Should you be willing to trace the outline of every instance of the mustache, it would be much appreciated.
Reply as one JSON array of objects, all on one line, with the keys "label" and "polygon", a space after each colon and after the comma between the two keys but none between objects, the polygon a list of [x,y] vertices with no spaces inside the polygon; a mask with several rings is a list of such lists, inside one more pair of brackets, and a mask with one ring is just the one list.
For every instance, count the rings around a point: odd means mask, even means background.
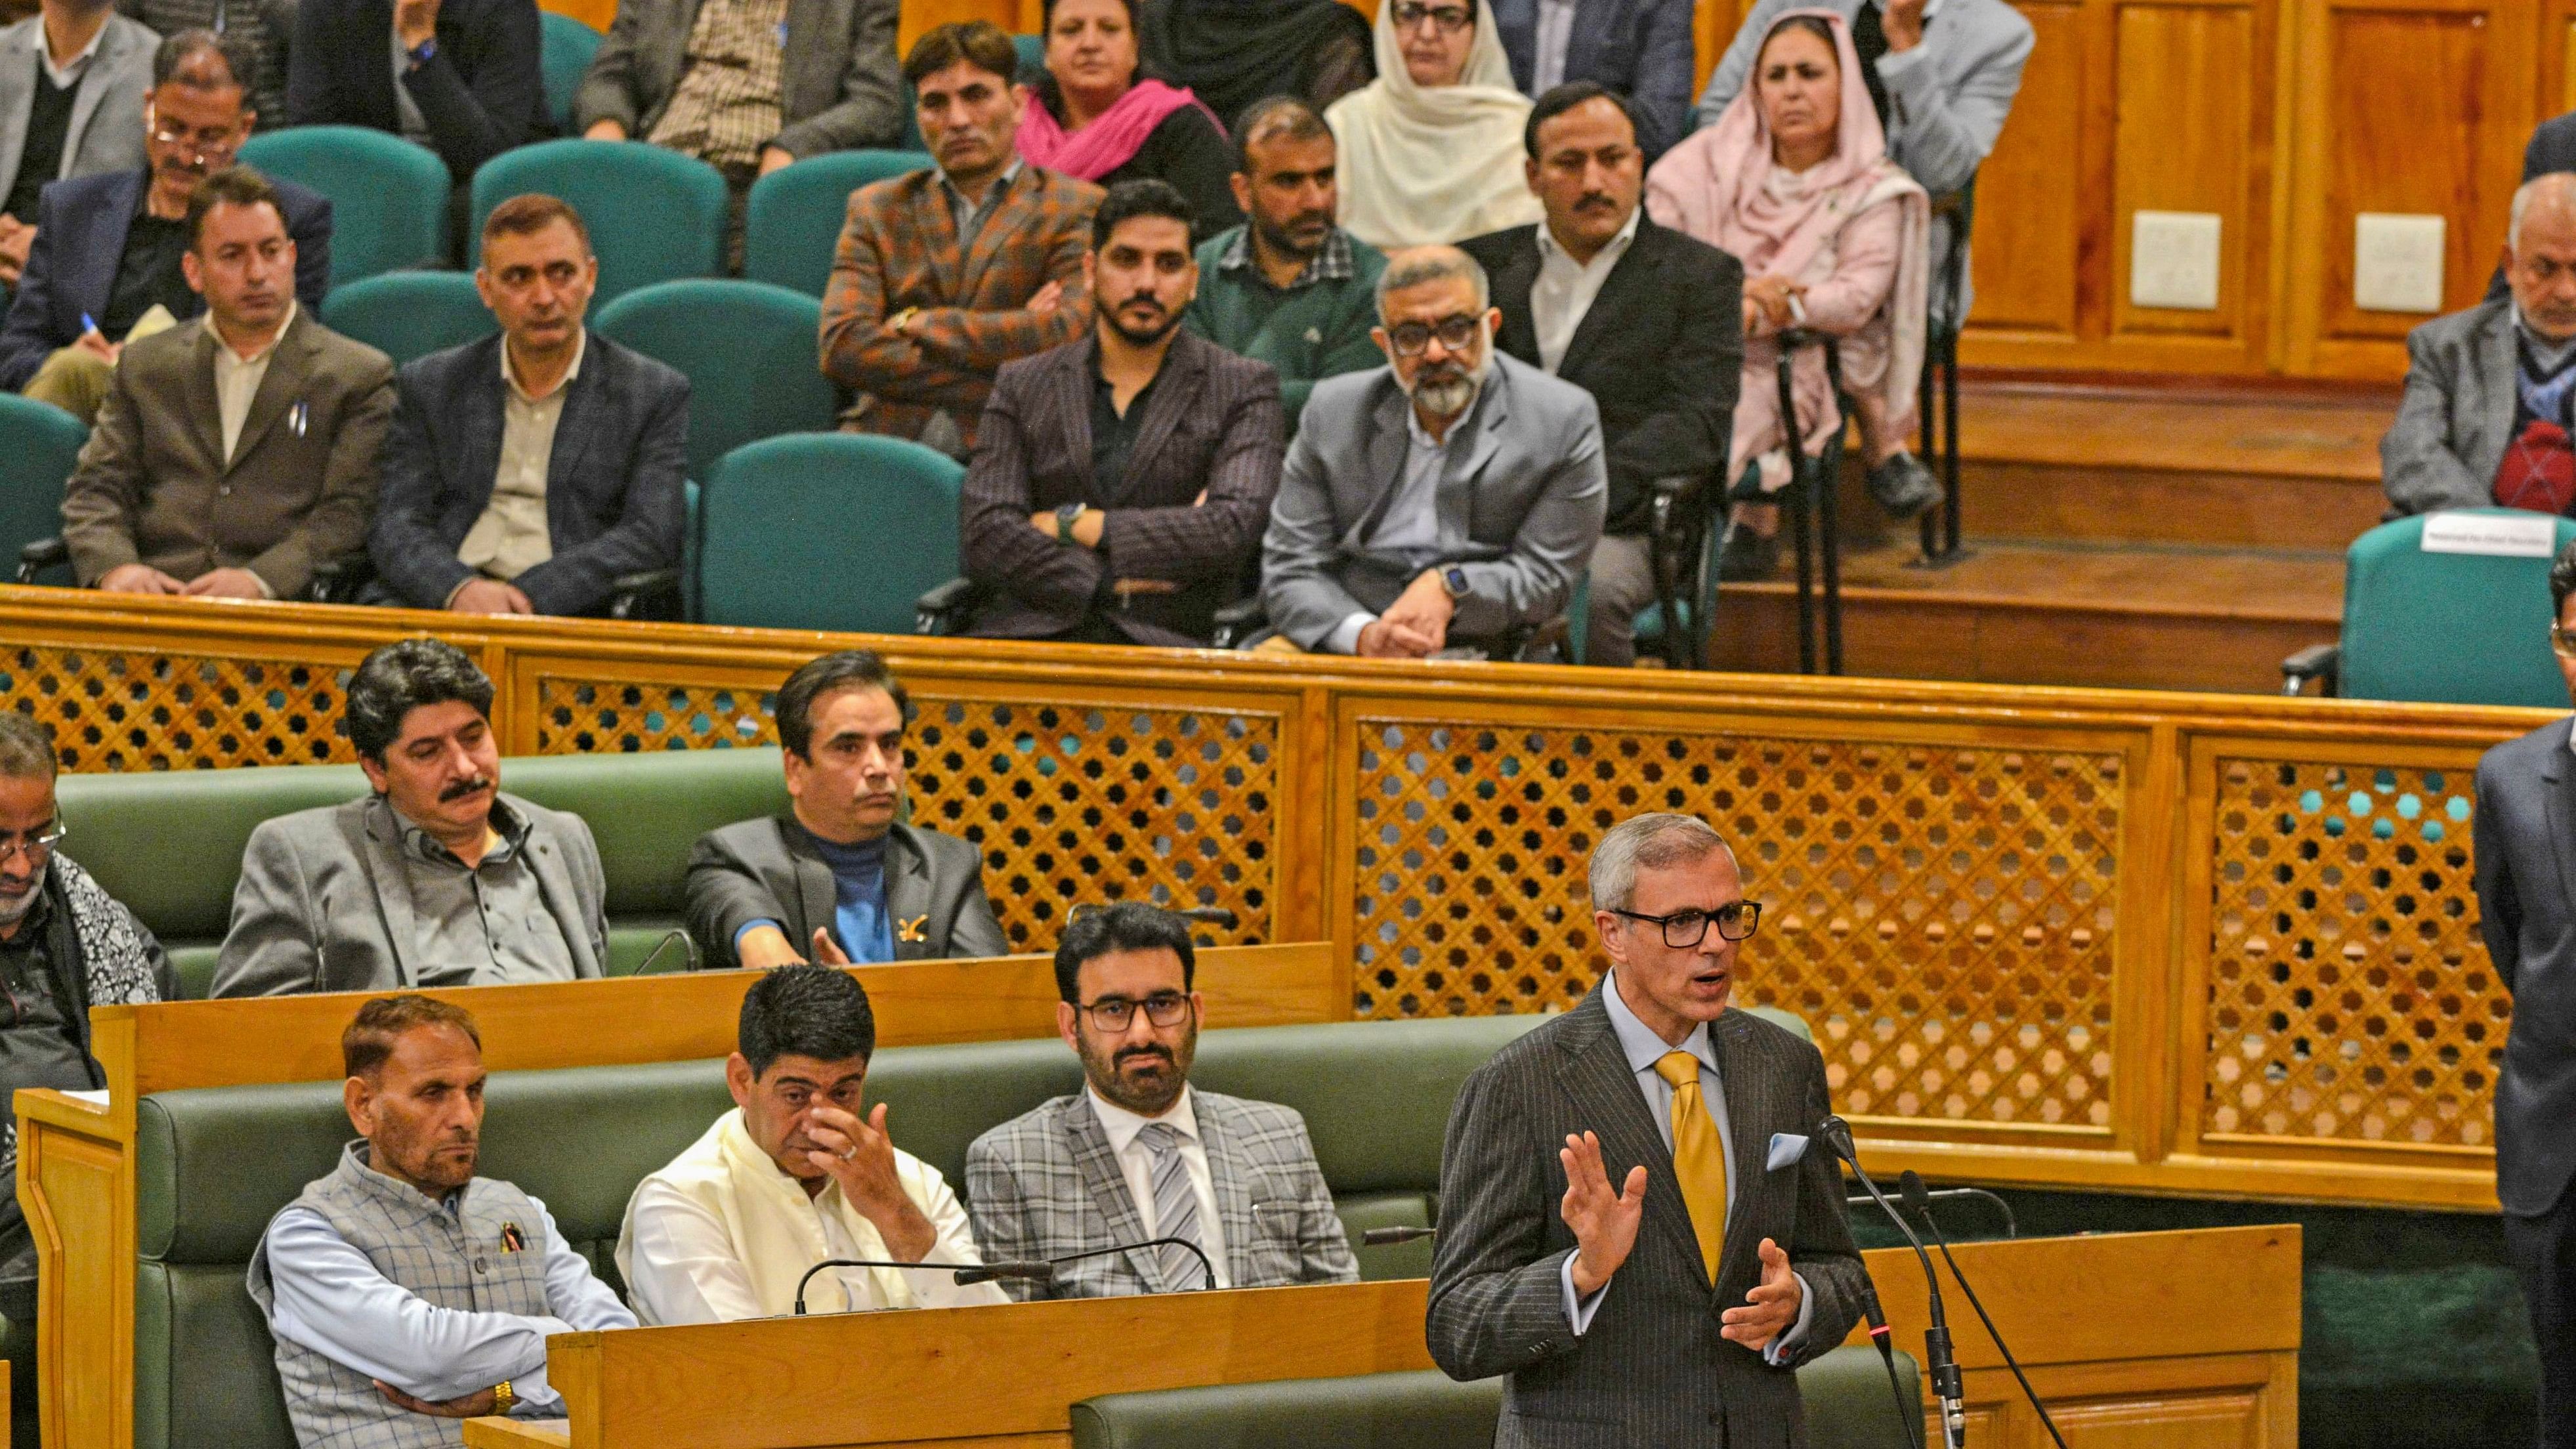
[{"label": "mustache", "polygon": [[1162,1046],[1137,1046],[1124,1048],[1113,1054],[1112,1067],[1122,1067],[1131,1059],[1144,1058],[1159,1059],[1168,1065],[1173,1062],[1172,1052]]},{"label": "mustache", "polygon": [[1606,193],[1592,192],[1584,194],[1575,204],[1575,210],[1615,209],[1616,201]]},{"label": "mustache", "polygon": [[442,789],[439,798],[441,802],[450,801],[493,788],[493,782],[480,776],[454,781]]},{"label": "mustache", "polygon": [[1152,292],[1140,292],[1117,304],[1116,310],[1123,311],[1133,308],[1143,307],[1160,314],[1168,310]]}]

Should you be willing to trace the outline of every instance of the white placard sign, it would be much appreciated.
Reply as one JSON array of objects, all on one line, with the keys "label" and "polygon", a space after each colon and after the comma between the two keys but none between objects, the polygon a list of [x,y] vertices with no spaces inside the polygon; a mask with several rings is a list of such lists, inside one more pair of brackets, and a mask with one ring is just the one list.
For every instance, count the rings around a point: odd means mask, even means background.
[{"label": "white placard sign", "polygon": [[2470,554],[2509,557],[2548,557],[2555,553],[2556,517],[2537,513],[2493,514],[2461,512],[2441,512],[2426,517],[2419,547],[2426,553]]}]

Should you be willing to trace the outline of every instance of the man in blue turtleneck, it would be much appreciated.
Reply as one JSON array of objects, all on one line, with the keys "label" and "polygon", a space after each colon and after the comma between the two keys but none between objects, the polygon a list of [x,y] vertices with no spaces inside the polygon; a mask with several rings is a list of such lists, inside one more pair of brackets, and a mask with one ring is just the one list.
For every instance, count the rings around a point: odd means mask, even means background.
[{"label": "man in blue turtleneck", "polygon": [[687,874],[688,924],[713,966],[761,968],[804,962],[844,964],[930,958],[1000,956],[1011,952],[981,887],[979,851],[964,840],[899,822],[905,767],[902,742],[912,714],[907,694],[877,654],[853,649],[823,656],[799,668],[780,689],[775,710],[792,817],[755,819],[712,830],[693,845]]}]

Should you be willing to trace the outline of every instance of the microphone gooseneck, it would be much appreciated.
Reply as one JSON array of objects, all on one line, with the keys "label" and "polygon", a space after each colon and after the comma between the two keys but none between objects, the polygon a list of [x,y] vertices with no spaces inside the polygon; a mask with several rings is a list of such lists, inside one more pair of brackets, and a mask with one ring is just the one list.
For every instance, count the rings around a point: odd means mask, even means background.
[{"label": "microphone gooseneck", "polygon": [[957,1286],[969,1286],[999,1278],[1051,1278],[1051,1265],[1018,1260],[1008,1260],[982,1264],[960,1264],[928,1261],[913,1263],[891,1260],[825,1259],[811,1266],[799,1280],[793,1310],[795,1316],[806,1316],[806,1290],[813,1277],[825,1269],[855,1267],[907,1270],[938,1269],[950,1270]]},{"label": "microphone gooseneck", "polygon": [[2048,1432],[2057,1449],[2066,1449],[2066,1442],[1970,1283],[1961,1272],[1932,1211],[1931,1196],[1919,1174],[1908,1168],[1899,1178],[1900,1196],[1930,1232],[1952,1274]]},{"label": "microphone gooseneck", "polygon": [[[1949,1449],[1965,1449],[1964,1385],[1954,1360],[1939,1283],[1929,1255],[1919,1237],[1862,1168],[1848,1124],[1836,1114],[1826,1116],[1815,1133],[1850,1168],[1866,1192],[1898,1228],[1916,1254],[1927,1281],[1930,1326],[1925,1329],[1926,1368],[1941,1406],[1944,1440]],[[1907,1402],[1894,1368],[1889,1336],[1873,1317],[1872,1339],[1879,1345],[1909,1444],[1920,1444],[1920,1406]]]},{"label": "microphone gooseneck", "polygon": [[656,943],[632,974],[639,975],[648,974],[654,962],[676,942],[686,950],[687,970],[694,972],[699,969],[700,959],[697,945],[684,929],[674,929],[665,933]]},{"label": "microphone gooseneck", "polygon": [[1364,1246],[1384,1246],[1399,1245],[1437,1236],[1438,1231],[1435,1227],[1406,1225],[1365,1229],[1361,1238]]},{"label": "microphone gooseneck", "polygon": [[1216,1283],[1212,1262],[1199,1244],[1177,1237],[1158,1237],[1135,1242],[1063,1255],[1047,1260],[1050,1266],[1114,1255],[1148,1247],[1167,1246],[1181,1246],[1198,1260],[1203,1272],[1205,1291],[1215,1291]]}]

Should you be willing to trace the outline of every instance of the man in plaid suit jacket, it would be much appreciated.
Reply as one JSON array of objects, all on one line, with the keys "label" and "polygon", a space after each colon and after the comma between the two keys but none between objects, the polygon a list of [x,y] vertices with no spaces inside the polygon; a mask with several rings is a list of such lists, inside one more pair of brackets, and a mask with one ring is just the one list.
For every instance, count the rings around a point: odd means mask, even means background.
[{"label": "man in plaid suit jacket", "polygon": [[1245,1288],[1356,1281],[1357,1267],[1299,1114],[1282,1106],[1198,1091],[1187,1084],[1203,1001],[1190,987],[1195,962],[1186,922],[1148,905],[1124,903],[1077,918],[1066,928],[1056,955],[1059,1032],[1082,1058],[1088,1086],[984,1133],[969,1149],[966,1168],[974,1237],[986,1260],[1059,1258],[1170,1237],[1192,1244],[1104,1252],[1059,1266],[1053,1285],[1005,1284],[1017,1296],[1095,1297],[1216,1288]]},{"label": "man in plaid suit jacket", "polygon": [[857,395],[844,427],[916,439],[960,457],[971,451],[978,419],[1001,364],[1070,342],[1090,323],[1083,267],[1089,221],[1103,194],[1096,186],[1019,161],[1015,144],[1023,90],[1012,82],[1018,58],[1011,38],[987,21],[942,25],[921,37],[905,60],[904,73],[918,91],[918,119],[936,166],[860,189],[852,195],[823,305],[820,344],[824,373]]}]

